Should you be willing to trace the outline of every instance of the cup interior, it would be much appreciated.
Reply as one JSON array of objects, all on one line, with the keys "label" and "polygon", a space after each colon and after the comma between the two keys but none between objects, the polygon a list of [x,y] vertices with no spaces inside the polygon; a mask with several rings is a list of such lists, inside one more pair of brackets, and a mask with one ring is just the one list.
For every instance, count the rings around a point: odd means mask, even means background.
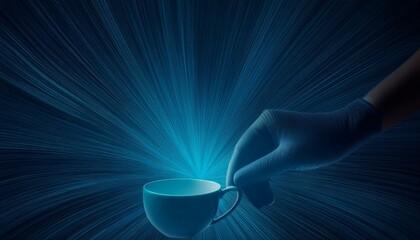
[{"label": "cup interior", "polygon": [[211,181],[196,179],[166,179],[147,183],[144,187],[144,190],[149,192],[153,194],[167,196],[193,196],[209,194],[219,190],[221,188],[220,184]]}]

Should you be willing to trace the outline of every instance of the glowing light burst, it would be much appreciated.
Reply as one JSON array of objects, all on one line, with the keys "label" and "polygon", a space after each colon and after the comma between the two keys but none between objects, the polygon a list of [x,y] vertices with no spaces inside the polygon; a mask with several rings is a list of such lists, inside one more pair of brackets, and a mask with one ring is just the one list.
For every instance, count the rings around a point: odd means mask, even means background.
[{"label": "glowing light burst", "polygon": [[[419,15],[419,2],[310,1],[1,1],[0,6],[0,154],[0,235],[2,239],[45,238],[58,239],[67,238],[164,239],[147,221],[142,207],[141,186],[151,180],[170,177],[188,177],[210,179],[224,184],[226,170],[234,145],[242,133],[265,108],[282,108],[300,111],[326,111],[336,109],[361,96],[420,46]],[[419,172],[420,118],[418,114],[388,132],[376,137],[364,147],[340,163],[315,171],[283,174],[272,181],[277,200],[273,206],[258,211],[244,201],[231,216],[200,234],[196,239],[309,239],[420,238]],[[222,202],[222,210],[228,208],[232,195]]]}]

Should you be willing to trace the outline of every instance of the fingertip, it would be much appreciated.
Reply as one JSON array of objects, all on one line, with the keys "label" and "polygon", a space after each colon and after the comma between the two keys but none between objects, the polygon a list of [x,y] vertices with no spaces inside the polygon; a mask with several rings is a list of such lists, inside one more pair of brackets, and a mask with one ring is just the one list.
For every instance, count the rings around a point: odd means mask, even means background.
[{"label": "fingertip", "polygon": [[256,182],[252,177],[248,176],[247,172],[242,169],[235,173],[234,178],[233,177],[235,186],[241,188],[246,198],[250,201],[252,205],[258,209],[260,209],[266,206],[274,204],[274,195],[268,181]]},{"label": "fingertip", "polygon": [[229,165],[229,167],[226,174],[226,186],[229,186],[234,185],[234,172],[233,174],[232,169]]},{"label": "fingertip", "polygon": [[227,176],[226,179],[226,186],[230,186],[235,185],[232,177]]},{"label": "fingertip", "polygon": [[234,174],[233,179],[233,184],[238,187],[241,187],[246,185],[247,184],[246,181],[247,178],[245,177],[244,176],[242,169],[239,170]]}]

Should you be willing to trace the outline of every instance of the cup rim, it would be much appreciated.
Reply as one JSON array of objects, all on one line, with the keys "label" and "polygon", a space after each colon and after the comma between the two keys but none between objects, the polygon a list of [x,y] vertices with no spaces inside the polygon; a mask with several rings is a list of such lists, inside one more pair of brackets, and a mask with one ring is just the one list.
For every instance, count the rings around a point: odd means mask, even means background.
[{"label": "cup rim", "polygon": [[[221,189],[221,185],[219,183],[209,180],[200,179],[190,178],[166,178],[168,179],[163,179],[151,181],[143,185],[143,191],[149,192],[149,193],[160,196],[173,197],[189,197],[202,196],[212,194],[220,190]],[[209,192],[198,194],[182,195],[166,194],[153,191],[152,191],[149,189],[147,189],[147,186],[158,182],[167,181],[173,181],[175,180],[188,180],[204,182],[215,184],[218,186],[216,190]]]}]

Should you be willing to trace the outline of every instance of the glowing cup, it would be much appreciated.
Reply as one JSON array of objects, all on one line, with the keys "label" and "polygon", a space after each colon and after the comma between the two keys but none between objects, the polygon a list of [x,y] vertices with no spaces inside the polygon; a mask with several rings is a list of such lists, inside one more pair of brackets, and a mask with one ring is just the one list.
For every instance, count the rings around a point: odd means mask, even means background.
[{"label": "glowing cup", "polygon": [[[234,210],[240,201],[241,197],[241,193],[238,188],[232,186],[222,189],[220,184],[211,181],[195,179],[166,179],[147,183],[143,187],[143,203],[146,214],[153,226],[166,236],[174,238],[182,238],[191,237],[199,233],[208,227],[224,218]],[[219,203],[220,198],[228,191],[234,191],[238,194],[236,200],[230,209],[220,216],[215,218]]]}]

